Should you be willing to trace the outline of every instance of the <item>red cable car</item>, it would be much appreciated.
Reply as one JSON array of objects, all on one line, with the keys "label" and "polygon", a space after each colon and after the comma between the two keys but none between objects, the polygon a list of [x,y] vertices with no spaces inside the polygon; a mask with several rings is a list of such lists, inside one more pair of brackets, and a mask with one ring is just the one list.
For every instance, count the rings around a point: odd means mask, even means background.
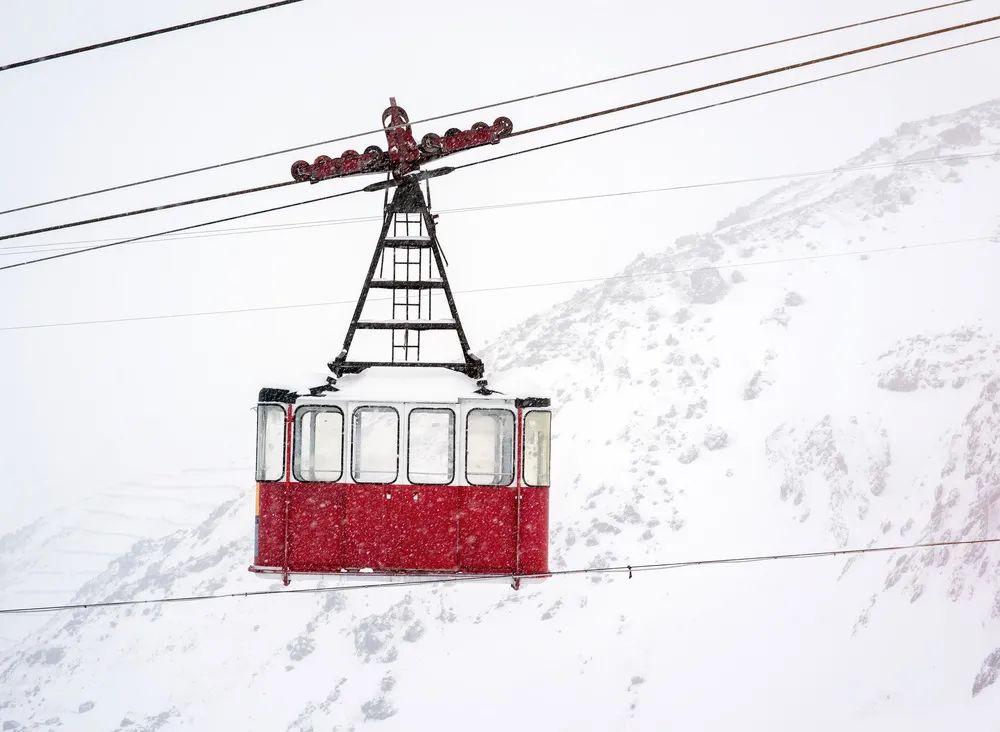
[{"label": "red cable car", "polygon": [[438,389],[434,395],[413,387],[420,377],[446,375],[413,373],[405,380],[412,393],[404,400],[386,399],[386,382],[371,382],[367,374],[341,381],[341,390],[332,395],[302,396],[280,389],[262,389],[258,411],[257,513],[254,572],[281,574],[368,571],[379,573],[454,573],[536,575],[548,572],[548,508],[551,416],[548,399],[511,397],[499,394],[470,394]]},{"label": "red cable car", "polygon": [[[429,133],[416,145],[405,112],[392,101],[382,118],[389,144],[387,154],[371,145],[362,156],[349,150],[336,159],[320,156],[312,165],[300,160],[291,167],[295,179],[313,181],[373,172],[393,174],[369,190],[386,190],[382,231],[340,354],[328,366],[333,375],[304,394],[277,388],[261,389],[258,401],[256,522],[253,573],[280,574],[287,585],[291,575],[366,572],[384,574],[441,574],[460,573],[513,576],[515,588],[521,576],[547,574],[551,412],[549,399],[527,394],[509,396],[488,388],[482,362],[470,349],[449,284],[436,226],[419,183],[452,170],[448,167],[420,173],[419,165],[467,148],[496,143],[511,132],[511,120],[501,117],[492,126],[477,122],[469,131],[449,130],[443,138]],[[367,335],[390,335],[388,360],[352,359],[357,332]],[[372,289],[389,291],[390,296],[368,300]],[[372,314],[381,305],[388,313]]]}]

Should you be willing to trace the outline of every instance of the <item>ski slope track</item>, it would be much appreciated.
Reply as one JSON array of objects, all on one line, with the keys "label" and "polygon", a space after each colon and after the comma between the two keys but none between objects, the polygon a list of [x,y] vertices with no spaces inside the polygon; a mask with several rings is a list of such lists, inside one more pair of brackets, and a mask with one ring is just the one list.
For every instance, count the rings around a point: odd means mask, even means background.
[{"label": "ski slope track", "polygon": [[[482,353],[494,380],[528,374],[555,400],[551,565],[557,569],[1000,536],[1000,260],[1000,155],[797,179],[735,211],[710,232],[684,237],[511,329]],[[993,730],[1000,715],[1000,550],[982,546],[903,553],[614,575],[556,577],[512,591],[503,581],[267,597],[0,617],[0,720],[3,730],[306,730],[527,729]],[[252,448],[229,457],[240,469],[166,476],[155,485],[115,487],[0,539],[2,606],[132,599],[281,588],[248,573],[253,529]],[[904,126],[845,163],[847,166],[1000,150],[1000,99]],[[127,499],[139,489],[156,497],[161,512]]]}]

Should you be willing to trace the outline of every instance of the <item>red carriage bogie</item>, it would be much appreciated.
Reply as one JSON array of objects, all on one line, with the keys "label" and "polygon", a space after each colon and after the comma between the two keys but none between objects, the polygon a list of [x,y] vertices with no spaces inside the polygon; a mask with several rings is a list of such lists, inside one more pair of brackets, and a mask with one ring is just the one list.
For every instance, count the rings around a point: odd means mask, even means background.
[{"label": "red carriage bogie", "polygon": [[459,151],[489,144],[495,144],[512,132],[513,124],[508,117],[498,117],[492,125],[477,121],[468,131],[452,127],[442,136],[432,133],[425,134],[418,145],[414,138],[406,111],[391,98],[389,107],[383,112],[382,121],[388,146],[385,152],[375,145],[367,147],[362,155],[349,149],[335,159],[322,154],[311,164],[304,160],[296,161],[291,169],[294,180],[315,182],[331,178],[359,174],[391,171],[398,177],[417,169],[422,164]]},{"label": "red carriage bogie", "polygon": [[389,160],[394,164],[406,166],[415,162],[420,158],[420,152],[410,129],[408,115],[404,109],[395,104],[395,98],[391,98],[389,107],[383,112],[382,121],[387,140]]},{"label": "red carriage bogie", "polygon": [[548,508],[551,416],[548,399],[474,395],[446,400],[396,401],[359,399],[339,392],[318,397],[298,396],[282,390],[264,389],[258,409],[257,513],[253,572],[289,575],[369,571],[379,573],[459,573],[539,576],[548,572]]}]

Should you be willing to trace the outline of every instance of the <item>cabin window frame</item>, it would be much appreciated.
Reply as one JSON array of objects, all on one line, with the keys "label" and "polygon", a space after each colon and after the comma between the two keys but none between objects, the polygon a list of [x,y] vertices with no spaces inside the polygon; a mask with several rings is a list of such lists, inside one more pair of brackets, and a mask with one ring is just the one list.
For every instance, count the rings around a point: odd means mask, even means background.
[{"label": "cabin window frame", "polygon": [[[399,413],[399,409],[394,406],[383,404],[363,404],[354,407],[351,412],[350,435],[350,474],[353,482],[362,485],[393,485],[399,481],[401,448],[401,437],[402,421]],[[362,481],[357,478],[355,468],[355,458],[357,447],[357,443],[355,439],[355,421],[359,413],[366,410],[383,411],[390,411],[394,413],[396,418],[396,464],[395,474],[391,480],[385,481]]]},{"label": "cabin window frame", "polygon": [[[505,407],[477,407],[468,410],[466,414],[465,433],[464,467],[466,483],[471,486],[482,487],[509,487],[513,485],[517,474],[517,442],[518,438],[517,419],[513,410]],[[470,447],[469,436],[469,422],[475,412],[501,412],[510,416],[511,420],[510,461],[511,468],[509,481],[505,483],[487,483],[475,482],[470,478],[469,469],[469,451]]]},{"label": "cabin window frame", "polygon": [[[425,485],[442,486],[453,485],[456,479],[457,471],[457,416],[455,410],[449,407],[430,407],[418,406],[410,409],[407,419],[406,462],[406,480],[411,485]],[[451,418],[450,443],[450,479],[443,482],[429,482],[425,481],[415,482],[411,476],[411,453],[412,417],[415,412],[448,412]]]},{"label": "cabin window frame", "polygon": [[[552,434],[552,411],[547,409],[530,410],[523,414],[520,441],[522,461],[521,469],[523,482],[526,487],[541,488],[551,487],[551,456]],[[533,483],[528,481],[528,446],[527,442],[528,428],[528,420],[535,415],[546,415],[548,420],[547,433],[547,458],[546,473],[547,483]]]},{"label": "cabin window frame", "polygon": [[[292,475],[296,481],[304,483],[335,483],[343,480],[345,459],[344,439],[347,429],[347,420],[343,409],[339,405],[317,404],[306,404],[298,407],[294,413],[292,455]],[[311,479],[305,479],[300,476],[300,470],[301,454],[300,449],[302,434],[301,427],[302,419],[308,412],[321,413],[325,412],[332,413],[339,413],[341,417],[340,452],[340,473],[334,478],[321,480]],[[315,438],[315,423],[312,432]],[[315,451],[312,457],[315,461]]]},{"label": "cabin window frame", "polygon": [[[255,473],[256,483],[271,483],[280,482],[285,479],[286,471],[287,431],[287,406],[283,404],[266,402],[257,404],[257,429],[256,440]],[[265,452],[266,434],[266,421],[265,412],[270,409],[277,409],[281,412],[280,431],[280,471],[276,478],[270,478],[262,471],[261,456]],[[265,462],[264,469],[268,467]]]}]

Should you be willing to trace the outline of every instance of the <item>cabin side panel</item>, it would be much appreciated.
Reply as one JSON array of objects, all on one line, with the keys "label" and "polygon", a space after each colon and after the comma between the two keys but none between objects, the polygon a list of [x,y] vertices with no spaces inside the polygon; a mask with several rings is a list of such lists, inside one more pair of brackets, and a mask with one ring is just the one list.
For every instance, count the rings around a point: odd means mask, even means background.
[{"label": "cabin side panel", "polygon": [[267,567],[281,567],[284,561],[284,483],[259,483],[257,489],[256,546],[255,565]]},{"label": "cabin side panel", "polygon": [[391,553],[389,548],[394,532],[387,510],[387,504],[391,499],[393,486],[372,484],[364,485],[353,484],[344,487],[344,519],[342,527],[342,562],[345,567],[380,569],[386,567],[386,560]]},{"label": "cabin side panel", "polygon": [[548,572],[548,536],[549,514],[549,488],[522,488],[520,552],[519,572],[525,574],[544,574]]},{"label": "cabin side panel", "polygon": [[390,552],[386,560],[392,568],[434,571],[454,571],[458,569],[458,516],[461,503],[461,491],[452,486],[395,486],[392,500],[387,503],[387,514],[391,520]]},{"label": "cabin side panel", "polygon": [[464,497],[462,509],[459,515],[459,571],[477,573],[509,573],[514,571],[515,560],[516,518],[516,488],[487,486],[483,487],[465,487],[461,489]]},{"label": "cabin side panel", "polygon": [[296,483],[291,485],[289,520],[289,567],[294,571],[306,572],[313,571],[334,571],[343,567],[342,552],[342,528],[345,512],[344,486],[326,483]]}]

